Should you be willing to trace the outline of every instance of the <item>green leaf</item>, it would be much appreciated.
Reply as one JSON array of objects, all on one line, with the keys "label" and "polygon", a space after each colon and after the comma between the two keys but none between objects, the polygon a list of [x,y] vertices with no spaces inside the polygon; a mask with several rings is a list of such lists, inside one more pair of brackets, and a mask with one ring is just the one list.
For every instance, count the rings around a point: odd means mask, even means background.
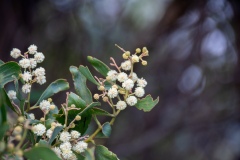
[{"label": "green leaf", "polygon": [[[85,108],[83,108],[85,109],[81,111],[78,115],[82,115],[83,114],[90,109],[96,106],[100,106],[102,104],[99,102],[94,102],[90,104]],[[91,112],[90,111],[90,113],[91,113]]]},{"label": "green leaf", "polygon": [[9,82],[14,80],[15,79],[14,76],[17,77],[19,77],[20,72],[21,74],[21,69],[19,65],[15,62],[8,62],[6,63],[1,65],[0,68],[0,87],[3,88],[5,84]]},{"label": "green leaf", "polygon": [[51,124],[56,120],[52,119],[48,119],[45,121],[45,125],[47,129],[51,128]]},{"label": "green leaf", "polygon": [[87,88],[86,83],[86,77],[81,73],[77,67],[73,66],[71,66],[70,69],[71,75],[72,73],[72,78],[74,82],[74,86],[77,93],[87,104],[90,104],[92,101],[92,95],[89,89]]},{"label": "green leaf", "polygon": [[38,147],[34,147],[31,149],[25,152],[24,151],[24,155],[27,159],[32,160],[41,160],[39,159],[46,160],[50,159],[53,160],[61,160],[55,153],[55,152],[51,150],[51,149],[47,147],[40,146]]},{"label": "green leaf", "polygon": [[118,160],[117,156],[115,156],[117,155],[107,149],[106,147],[101,145],[97,145],[95,150],[96,160]]},{"label": "green leaf", "polygon": [[58,113],[59,111],[58,107],[55,105],[55,107],[52,111],[51,109],[46,116],[46,119],[50,119],[55,120],[55,117],[53,115]]},{"label": "green leaf", "polygon": [[19,101],[20,101],[19,106],[22,113],[22,115],[24,115],[24,111],[25,99],[23,98],[19,89],[18,79],[15,77],[14,83],[15,85],[16,95]]},{"label": "green leaf", "polygon": [[95,107],[94,107],[90,110],[91,114],[93,114],[103,116],[108,116],[113,117],[113,115],[106,111],[102,109]]},{"label": "green leaf", "polygon": [[9,128],[9,126],[6,122],[2,124],[0,124],[0,142],[4,136],[6,132]]},{"label": "green leaf", "polygon": [[108,71],[110,71],[110,68],[104,63],[96,58],[92,57],[93,56],[88,56],[87,58],[88,60],[95,69],[97,71],[105,77],[107,76]]},{"label": "green leaf", "polygon": [[48,142],[48,144],[50,144],[51,146],[51,144],[59,133],[63,128],[63,126],[58,126],[54,128],[52,135]]},{"label": "green leaf", "polygon": [[62,91],[69,89],[69,83],[64,79],[59,79],[55,81],[50,84],[47,89],[43,92],[41,96],[37,102],[34,106],[37,106],[42,100],[46,99],[59,92]]},{"label": "green leaf", "polygon": [[139,110],[143,110],[144,112],[148,112],[152,110],[155,105],[156,107],[156,105],[159,101],[159,96],[157,99],[153,100],[154,99],[150,96],[152,95],[147,95],[146,97],[140,100],[139,99],[136,105],[135,105]]},{"label": "green leaf", "polygon": [[85,160],[85,157],[82,155],[75,152],[74,151],[75,156],[76,154],[77,160]]},{"label": "green leaf", "polygon": [[5,63],[1,60],[0,61],[0,66],[3,64]]},{"label": "green leaf", "polygon": [[80,97],[76,94],[72,92],[71,92],[68,97],[68,104],[70,107],[73,103],[77,108],[85,108],[87,105],[85,101]]},{"label": "green leaf", "polygon": [[95,148],[93,147],[91,148],[86,150],[85,153],[85,159],[83,160],[95,160],[94,152]]},{"label": "green leaf", "polygon": [[39,148],[40,146],[47,147],[49,146],[48,142],[44,140],[40,139],[38,143]]},{"label": "green leaf", "polygon": [[109,122],[107,122],[103,124],[102,128],[102,132],[106,137],[110,137],[111,133],[111,126]]},{"label": "green leaf", "polygon": [[93,76],[88,68],[89,67],[85,67],[81,65],[80,64],[79,70],[88,80],[97,85],[100,85]]},{"label": "green leaf", "polygon": [[29,140],[30,140],[32,145],[35,145],[36,141],[35,140],[34,133],[30,130],[27,131],[27,136]]}]

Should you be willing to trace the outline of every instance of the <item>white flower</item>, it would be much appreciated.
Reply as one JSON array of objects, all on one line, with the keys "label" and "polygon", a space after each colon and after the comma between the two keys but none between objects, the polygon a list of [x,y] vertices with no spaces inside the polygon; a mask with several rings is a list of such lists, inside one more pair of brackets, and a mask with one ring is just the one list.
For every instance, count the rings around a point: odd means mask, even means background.
[{"label": "white flower", "polygon": [[139,62],[139,57],[136,55],[132,55],[132,62],[134,63]]},{"label": "white flower", "polygon": [[79,138],[81,134],[77,131],[73,130],[71,132],[71,136],[74,140],[75,139]]},{"label": "white flower", "polygon": [[118,74],[117,78],[119,82],[123,82],[128,79],[128,75],[126,73],[122,72]]},{"label": "white flower", "polygon": [[118,92],[116,88],[110,88],[108,91],[108,96],[111,98],[115,98],[116,96],[117,98]]},{"label": "white flower", "polygon": [[45,57],[42,52],[37,52],[34,56],[34,58],[37,62],[38,63],[44,62],[42,61],[46,58]]},{"label": "white flower", "polygon": [[30,119],[35,120],[35,115],[32,113],[29,114]]},{"label": "white flower", "polygon": [[37,78],[37,81],[35,81],[41,85],[45,83],[46,83],[46,77],[44,76],[37,76],[36,80]]},{"label": "white flower", "polygon": [[61,151],[59,147],[55,147],[51,149],[56,153],[58,157],[61,157],[62,152]]},{"label": "white flower", "polygon": [[9,98],[13,100],[13,99],[17,99],[16,94],[16,92],[12,90],[9,90],[7,94]]},{"label": "white flower", "polygon": [[13,49],[10,53],[11,56],[16,59],[17,58],[21,55],[21,51],[19,49],[15,48],[13,48]]},{"label": "white flower", "polygon": [[127,71],[131,69],[131,64],[130,60],[128,60],[126,61],[121,63],[121,67],[122,69]]},{"label": "white flower", "polygon": [[137,102],[137,98],[134,96],[129,96],[126,100],[127,104],[131,106],[134,106]]},{"label": "white flower", "polygon": [[22,75],[22,79],[26,82],[28,82],[32,80],[32,76],[30,72],[26,71],[24,71],[24,73]]},{"label": "white flower", "polygon": [[138,77],[136,73],[134,72],[133,71],[131,78],[135,83],[138,79]]},{"label": "white flower", "polygon": [[22,92],[25,93],[29,93],[31,88],[31,85],[29,84],[24,84],[22,87]]},{"label": "white flower", "polygon": [[126,102],[124,101],[118,101],[116,105],[116,108],[119,110],[124,110],[127,106]]},{"label": "white flower", "polygon": [[72,146],[70,142],[63,142],[65,143],[61,143],[60,148],[62,151],[67,150],[71,150]]},{"label": "white flower", "polygon": [[142,97],[145,93],[145,89],[144,91],[143,87],[137,87],[136,89],[135,87],[135,92],[134,92],[137,97]]},{"label": "white flower", "polygon": [[70,140],[71,136],[69,132],[65,131],[64,131],[60,134],[60,138],[59,139],[63,142],[68,142]]},{"label": "white flower", "polygon": [[128,79],[122,83],[122,87],[126,89],[126,90],[130,90],[134,87],[134,83],[133,80],[129,79]]},{"label": "white flower", "polygon": [[35,76],[44,76],[45,74],[45,69],[41,67],[40,67],[36,69],[33,73]]},{"label": "white flower", "polygon": [[37,50],[37,46],[33,44],[28,47],[29,54],[35,54]]},{"label": "white flower", "polygon": [[53,131],[50,129],[48,129],[46,133],[46,136],[49,138],[51,138]]},{"label": "white flower", "polygon": [[29,60],[30,62],[30,66],[31,68],[35,68],[37,65],[37,63],[35,59],[34,58],[30,58]]},{"label": "white flower", "polygon": [[73,152],[70,150],[63,150],[62,153],[63,158],[67,160],[68,160],[73,156]]},{"label": "white flower", "polygon": [[138,79],[137,82],[137,86],[141,87],[145,87],[147,85],[147,81],[145,79],[141,78],[142,79]]},{"label": "white flower", "polygon": [[40,105],[40,109],[44,112],[46,112],[50,110],[50,105],[51,105],[49,101],[45,100],[44,100],[42,101],[41,101]]},{"label": "white flower", "polygon": [[113,70],[109,70],[111,71],[108,71],[107,75],[107,79],[108,77],[111,81],[115,81],[117,79],[117,75],[118,75],[117,71]]},{"label": "white flower", "polygon": [[79,141],[78,143],[73,146],[73,150],[78,153],[80,153],[84,152],[85,149],[86,151],[88,144],[87,143],[83,141]]},{"label": "white flower", "polygon": [[19,65],[23,68],[27,68],[30,67],[30,60],[25,58],[24,58],[19,61]]},{"label": "white flower", "polygon": [[46,131],[46,127],[42,124],[38,124],[34,126],[33,127],[32,129],[34,133],[35,134],[38,136],[42,136]]}]

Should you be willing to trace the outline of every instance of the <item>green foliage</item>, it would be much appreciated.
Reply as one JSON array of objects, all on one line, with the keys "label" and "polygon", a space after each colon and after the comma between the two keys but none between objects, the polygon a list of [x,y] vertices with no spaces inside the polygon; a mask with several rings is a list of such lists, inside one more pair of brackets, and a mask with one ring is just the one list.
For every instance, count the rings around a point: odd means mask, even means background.
[{"label": "green foliage", "polygon": [[13,77],[19,77],[19,75],[21,72],[20,66],[15,62],[7,62],[7,63],[0,65],[0,87],[3,88],[5,84],[16,79]]},{"label": "green foliage", "polygon": [[111,129],[112,131],[111,126],[109,122],[105,122],[102,127],[102,132],[106,137],[110,137],[111,133]]},{"label": "green foliage", "polygon": [[46,160],[50,159],[53,160],[61,160],[50,148],[42,146],[38,146],[40,147],[34,147],[28,151],[24,152],[24,155],[27,159],[32,160],[41,160],[39,159]]},{"label": "green foliage", "polygon": [[95,149],[96,160],[118,160],[117,155],[107,149],[106,147],[101,145],[97,145]]},{"label": "green foliage", "polygon": [[104,63],[96,58],[92,57],[93,56],[88,56],[87,58],[90,63],[95,69],[97,71],[105,77],[107,76],[108,71],[110,71],[110,68]]},{"label": "green foliage", "polygon": [[63,126],[56,126],[58,127],[54,127],[56,128],[54,129],[51,137],[48,142],[49,145],[51,145],[54,140],[60,132],[61,130],[62,132]]},{"label": "green foliage", "polygon": [[93,76],[88,68],[89,67],[85,67],[81,65],[80,64],[79,70],[86,78],[94,84],[98,86],[99,84],[100,86],[99,82],[97,82]]},{"label": "green foliage", "polygon": [[156,105],[159,101],[159,96],[157,99],[153,100],[153,97],[152,99],[151,95],[147,95],[146,97],[140,100],[139,99],[136,105],[135,105],[139,110],[143,110],[144,112],[148,112],[152,110]]}]

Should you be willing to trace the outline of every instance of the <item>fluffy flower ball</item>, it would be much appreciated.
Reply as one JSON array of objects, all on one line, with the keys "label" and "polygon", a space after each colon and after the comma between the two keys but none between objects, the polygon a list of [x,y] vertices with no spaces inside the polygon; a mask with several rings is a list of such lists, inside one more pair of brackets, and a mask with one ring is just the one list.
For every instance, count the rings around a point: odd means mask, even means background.
[{"label": "fluffy flower ball", "polygon": [[135,95],[138,97],[143,97],[144,93],[145,95],[145,91],[142,87],[138,87],[136,88],[135,89]]},{"label": "fluffy flower ball", "polygon": [[71,133],[71,137],[74,139],[78,139],[80,136],[81,135],[78,131],[72,130]]},{"label": "fluffy flower ball", "polygon": [[60,148],[62,151],[67,150],[71,150],[72,146],[70,142],[65,142],[61,144],[60,147]]},{"label": "fluffy flower ball", "polygon": [[29,93],[31,89],[31,85],[29,84],[24,84],[22,87],[22,92],[25,93]]},{"label": "fluffy flower ball", "polygon": [[19,49],[15,48],[13,48],[13,49],[10,53],[11,56],[16,59],[17,58],[21,55],[21,51]]},{"label": "fluffy flower ball", "polygon": [[62,152],[61,151],[59,147],[55,147],[51,149],[56,153],[58,157],[61,157]]},{"label": "fluffy flower ball", "polygon": [[34,55],[34,59],[35,59],[37,63],[39,63],[44,62],[42,61],[46,58],[45,57],[42,52],[38,52]]},{"label": "fluffy flower ball", "polygon": [[136,73],[134,72],[133,72],[131,77],[130,77],[135,83],[138,79],[138,77]]},{"label": "fluffy flower ball", "polygon": [[46,83],[46,77],[44,76],[37,76],[36,80],[38,80],[36,82],[41,85],[45,83]]},{"label": "fluffy flower ball", "polygon": [[37,63],[35,59],[34,58],[30,58],[29,60],[30,62],[30,66],[31,68],[35,68],[37,65]]},{"label": "fluffy flower ball", "polygon": [[78,143],[73,146],[73,150],[78,153],[80,153],[84,152],[85,149],[86,151],[88,144],[87,143],[83,141],[79,141]]},{"label": "fluffy flower ball", "polygon": [[46,133],[46,136],[49,138],[51,138],[53,131],[50,129],[48,129]]},{"label": "fluffy flower ball", "polygon": [[131,61],[129,60],[126,61],[121,63],[121,67],[122,69],[127,71],[131,69]]},{"label": "fluffy flower ball", "polygon": [[30,60],[25,58],[24,58],[19,61],[19,65],[23,68],[27,68],[30,67]]},{"label": "fluffy flower ball", "polygon": [[117,79],[117,75],[118,75],[117,71],[113,70],[110,70],[107,74],[107,79],[108,77],[111,81],[115,81]]},{"label": "fluffy flower ball", "polygon": [[45,74],[45,69],[41,67],[40,67],[36,69],[33,73],[35,76],[44,76]]},{"label": "fluffy flower ball", "polygon": [[134,63],[139,62],[139,57],[136,55],[132,55],[132,62]]},{"label": "fluffy flower ball", "polygon": [[45,100],[44,100],[42,101],[41,101],[40,105],[40,109],[45,112],[49,111],[50,109],[50,105],[51,105],[49,101]]},{"label": "fluffy flower ball", "polygon": [[16,94],[16,92],[12,90],[10,90],[10,92],[9,90],[7,94],[9,98],[13,100],[16,99],[17,99]]},{"label": "fluffy flower ball", "polygon": [[116,96],[117,98],[118,92],[116,88],[110,88],[108,91],[108,96],[111,98],[115,98]]},{"label": "fluffy flower ball", "polygon": [[46,131],[46,127],[42,124],[38,124],[34,126],[33,127],[32,129],[34,133],[35,134],[38,136],[42,136]]},{"label": "fluffy flower ball", "polygon": [[32,76],[30,72],[26,71],[24,71],[24,73],[22,75],[22,79],[26,82],[28,82],[32,80]]},{"label": "fluffy flower ball", "polygon": [[137,98],[134,96],[129,96],[126,100],[127,104],[131,106],[134,106],[137,102]]},{"label": "fluffy flower ball", "polygon": [[123,82],[128,79],[128,75],[126,73],[122,72],[118,74],[117,78],[119,82]]},{"label": "fluffy flower ball", "polygon": [[124,110],[127,106],[126,102],[124,101],[118,101],[116,105],[116,108],[119,110]]},{"label": "fluffy flower ball", "polygon": [[129,79],[128,79],[122,83],[122,87],[126,89],[126,90],[130,90],[134,87],[134,83],[133,80]]},{"label": "fluffy flower ball", "polygon": [[29,54],[35,54],[37,50],[37,46],[33,44],[29,46],[28,49]]},{"label": "fluffy flower ball", "polygon": [[30,119],[34,120],[35,119],[35,115],[32,113],[29,114]]},{"label": "fluffy flower ball", "polygon": [[70,140],[71,136],[69,132],[64,131],[60,134],[60,138],[59,139],[63,142],[68,142]]},{"label": "fluffy flower ball", "polygon": [[147,85],[147,81],[145,79],[141,78],[142,79],[138,79],[137,82],[137,86],[141,87],[145,87]]}]

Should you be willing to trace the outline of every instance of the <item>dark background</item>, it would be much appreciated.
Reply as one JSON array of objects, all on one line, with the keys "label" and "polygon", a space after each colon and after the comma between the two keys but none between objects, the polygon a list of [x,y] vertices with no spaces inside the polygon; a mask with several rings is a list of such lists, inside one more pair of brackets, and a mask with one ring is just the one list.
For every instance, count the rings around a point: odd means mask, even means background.
[{"label": "dark background", "polygon": [[[160,102],[150,113],[144,113],[130,106],[120,114],[113,129],[112,136],[106,141],[102,142],[122,160],[173,160],[177,159],[184,160],[240,160],[240,108],[239,104],[240,78],[239,58],[240,40],[240,0],[234,0],[114,0],[48,0],[44,1],[34,0],[15,1],[11,0],[1,0],[0,5],[0,58],[4,61],[14,60],[9,55],[12,48],[19,48],[22,52],[26,51],[29,45],[34,44],[38,46],[38,51],[43,52],[46,58],[42,65],[46,70],[47,83],[40,87],[36,84],[34,88],[35,99],[42,92],[41,87],[46,87],[53,81],[59,78],[66,78],[72,84],[71,75],[68,69],[72,65],[90,65],[86,60],[87,55],[97,57],[106,63],[110,63],[109,57],[114,56],[119,64],[121,60],[121,51],[114,46],[115,42],[127,50],[133,51],[137,48],[147,46],[151,56],[147,58],[148,66],[136,68],[139,76],[145,78],[148,82],[146,92],[152,94],[154,98],[160,96]],[[52,98],[58,105],[64,102],[66,95],[62,93]],[[91,91],[96,92],[96,87],[90,85]]]}]

